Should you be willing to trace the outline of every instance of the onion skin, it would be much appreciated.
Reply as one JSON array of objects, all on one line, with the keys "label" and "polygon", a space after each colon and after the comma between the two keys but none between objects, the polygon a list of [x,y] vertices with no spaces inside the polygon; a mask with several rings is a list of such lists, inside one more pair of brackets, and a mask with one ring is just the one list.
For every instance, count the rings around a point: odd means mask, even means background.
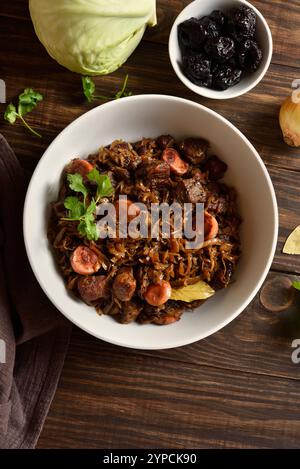
[{"label": "onion skin", "polygon": [[285,143],[292,147],[300,147],[300,102],[295,104],[289,96],[283,103],[280,110],[279,119],[280,125],[282,130],[283,136]]}]

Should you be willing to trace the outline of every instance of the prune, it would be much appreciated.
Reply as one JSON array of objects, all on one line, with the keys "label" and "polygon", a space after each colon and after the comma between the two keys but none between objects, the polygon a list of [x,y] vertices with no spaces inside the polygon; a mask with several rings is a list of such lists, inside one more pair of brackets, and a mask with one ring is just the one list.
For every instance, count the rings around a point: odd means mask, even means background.
[{"label": "prune", "polygon": [[222,91],[227,89],[235,85],[241,80],[242,70],[229,66],[226,64],[222,64],[217,67],[213,76],[212,85],[214,89]]},{"label": "prune", "polygon": [[209,16],[210,19],[215,22],[215,23],[221,27],[223,27],[226,21],[225,15],[219,10],[214,10]]},{"label": "prune", "polygon": [[191,18],[185,21],[178,26],[178,36],[179,44],[183,52],[187,48],[198,49],[206,39],[206,32],[203,27],[199,20],[195,18]]},{"label": "prune", "polygon": [[256,15],[254,11],[250,8],[245,5],[243,5],[238,8],[232,9],[229,14],[229,18],[228,27],[234,39],[239,41],[245,38],[249,38],[254,36],[256,29]]},{"label": "prune", "polygon": [[189,55],[183,57],[183,65],[184,71],[186,75],[191,81],[200,86],[205,86],[207,87],[211,85],[211,75],[210,71],[211,61],[202,54],[198,54],[196,55]]},{"label": "prune", "polygon": [[244,70],[245,69],[252,73],[256,71],[261,63],[263,54],[257,42],[247,39],[242,42],[238,50],[238,58],[240,67]]},{"label": "prune", "polygon": [[207,16],[206,16],[199,20],[201,24],[202,28],[205,33],[205,40],[216,38],[220,35],[221,31],[220,25],[209,17]]},{"label": "prune", "polygon": [[224,90],[238,83],[244,74],[255,72],[261,63],[263,54],[261,49],[255,38],[256,28],[256,15],[254,10],[245,5],[232,9],[227,14],[219,10],[214,10],[208,15],[198,19],[193,17],[179,25],[178,30],[179,45],[181,50],[183,66],[183,72],[189,80],[197,85],[219,90]]},{"label": "prune", "polygon": [[218,62],[224,62],[230,59],[234,55],[235,51],[235,46],[234,42],[231,38],[227,37],[218,37],[220,38],[213,39],[209,41],[205,44],[205,51],[207,55],[214,59]]},{"label": "prune", "polygon": [[188,49],[199,50],[207,39],[211,39],[219,36],[220,32],[220,29],[218,25],[208,17],[204,17],[200,19],[192,18],[185,21],[178,26],[178,38],[180,47],[183,53]]}]

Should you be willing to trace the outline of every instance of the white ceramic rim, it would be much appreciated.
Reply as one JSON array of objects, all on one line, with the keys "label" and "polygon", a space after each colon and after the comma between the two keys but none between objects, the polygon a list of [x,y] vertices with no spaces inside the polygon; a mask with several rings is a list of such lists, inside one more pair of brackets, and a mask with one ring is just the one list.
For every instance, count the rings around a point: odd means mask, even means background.
[{"label": "white ceramic rim", "polygon": [[184,18],[186,9],[189,9],[192,4],[197,2],[200,0],[195,0],[187,5],[176,18],[170,31],[168,47],[170,60],[174,71],[184,85],[197,94],[207,98],[219,100],[232,99],[245,94],[254,88],[263,79],[269,68],[272,59],[273,51],[273,42],[271,30],[266,20],[260,11],[256,7],[246,0],[240,0],[238,1],[253,9],[264,25],[267,34],[268,42],[268,55],[266,63],[257,79],[252,83],[239,91],[234,92],[234,87],[230,89],[232,92],[230,96],[223,95],[224,93],[196,85],[189,80],[182,72],[171,51],[172,45],[177,39],[177,28],[179,23],[181,23]]},{"label": "white ceramic rim", "polygon": [[28,240],[30,236],[30,200],[35,181],[38,176],[38,170],[41,163],[42,159],[46,157],[57,140],[63,138],[65,134],[72,131],[72,127],[81,120],[85,119],[87,115],[96,114],[99,107],[118,107],[118,101],[112,101],[96,107],[80,116],[59,133],[46,150],[38,163],[30,181],[26,195],[23,214],[23,230],[25,246],[28,258],[33,272],[41,287],[50,300],[59,311],[68,319],[77,326],[86,332],[102,340],[119,346],[136,349],[151,350],[159,350],[179,347],[193,343],[209,336],[220,330],[228,324],[240,314],[249,304],[255,296],[261,287],[270,269],[274,256],[276,248],[278,235],[278,212],[276,196],[272,182],[268,172],[258,153],[246,137],[229,121],[214,111],[202,105],[186,99],[165,95],[139,95],[122,98],[122,100],[140,100],[147,99],[173,101],[182,102],[194,107],[202,109],[221,121],[239,135],[249,148],[257,160],[265,176],[272,200],[274,223],[274,230],[272,243],[268,255],[268,261],[263,272],[257,281],[256,287],[235,312],[230,315],[227,319],[208,330],[205,334],[198,332],[188,340],[183,341],[179,340],[159,347],[153,346],[142,347],[116,340],[112,340],[108,337],[84,327],[72,318],[72,314],[62,310],[56,302],[51,290],[43,281],[36,267],[33,258],[33,254],[30,250]]}]

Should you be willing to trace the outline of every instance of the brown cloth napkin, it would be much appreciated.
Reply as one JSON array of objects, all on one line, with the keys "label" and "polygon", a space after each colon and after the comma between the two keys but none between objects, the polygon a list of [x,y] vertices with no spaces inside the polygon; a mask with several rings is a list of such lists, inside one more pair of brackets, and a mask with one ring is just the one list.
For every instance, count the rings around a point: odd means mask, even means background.
[{"label": "brown cloth napkin", "polygon": [[71,325],[55,308],[41,290],[31,270],[25,250],[22,227],[23,205],[28,181],[16,157],[4,138],[0,133],[0,448],[31,448],[35,446],[57,386],[67,349],[71,330]]}]

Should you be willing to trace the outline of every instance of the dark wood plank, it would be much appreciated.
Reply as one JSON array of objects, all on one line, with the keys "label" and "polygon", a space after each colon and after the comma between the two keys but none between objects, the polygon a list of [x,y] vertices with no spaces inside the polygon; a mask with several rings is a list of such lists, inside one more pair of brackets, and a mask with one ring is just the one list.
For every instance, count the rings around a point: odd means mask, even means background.
[{"label": "dark wood plank", "polygon": [[[283,143],[278,121],[278,112],[284,97],[289,94],[292,81],[297,75],[297,69],[273,65],[264,80],[251,92],[235,100],[223,101],[212,101],[198,96],[187,89],[176,77],[169,62],[167,48],[162,45],[143,42],[125,65],[113,75],[96,78],[97,88],[105,94],[111,94],[119,88],[126,73],[130,75],[129,86],[135,94],[148,93],[167,93],[187,98],[208,106],[232,121],[246,135],[259,151],[265,162],[284,168],[300,169],[300,151],[289,147]],[[7,86],[7,97],[10,101],[26,86],[31,86],[41,91],[45,97],[44,101],[33,114],[28,117],[29,121],[41,130],[44,138],[40,141],[30,136],[20,125],[10,126],[1,119],[0,130],[14,145],[22,164],[32,170],[43,152],[54,137],[70,122],[93,106],[102,102],[89,105],[83,101],[80,78],[77,74],[70,73],[50,59],[39,42],[35,40],[32,25],[28,22],[21,22],[23,28],[19,29],[20,21],[12,18],[8,21],[0,18],[0,54],[9,56],[11,60],[2,62],[0,70],[0,76],[5,79]],[[0,104],[0,112],[4,111],[5,106]],[[10,42],[5,39],[11,37]],[[153,70],[160,70],[155,74]]]},{"label": "dark wood plank", "polygon": [[300,381],[231,371],[197,364],[193,365],[172,360],[164,360],[155,354],[147,357],[141,352],[130,353],[92,339],[83,341],[81,335],[75,333],[56,396],[39,442],[39,447],[44,448],[172,448],[252,448],[286,448],[299,447],[300,441],[299,401]]},{"label": "dark wood plank", "polygon": [[[273,62],[279,64],[296,67],[300,67],[300,47],[298,34],[300,26],[300,6],[298,0],[290,0],[288,3],[281,0],[253,0],[252,4],[261,11],[269,24],[273,35],[274,43],[274,49]],[[166,44],[168,40],[170,30],[175,19],[182,9],[192,1],[188,0],[157,0],[157,7],[158,25],[154,28],[148,30],[145,36],[145,40]],[[28,9],[28,0],[19,0],[16,2],[1,2],[0,9],[0,16],[30,21],[30,17]]]},{"label": "dark wood plank", "polygon": [[[300,447],[299,403],[300,366],[291,362],[291,341],[300,336],[299,300],[286,312],[272,313],[262,308],[258,296],[244,313],[220,332],[196,344],[173,350],[151,352],[120,349],[97,340],[75,328],[69,353],[55,399],[39,442],[39,447],[107,447],[112,448],[149,447]],[[291,81],[299,76],[300,59],[298,37],[300,22],[300,0],[285,2],[278,0],[252,0],[269,21],[274,36],[275,48],[272,65],[264,80],[253,91],[242,97],[225,102],[204,99],[187,90],[176,77],[169,62],[166,44],[172,21],[188,0],[158,0],[158,26],[147,32],[144,40],[126,64],[114,74],[95,79],[99,91],[109,94],[119,87],[126,73],[130,75],[130,88],[135,93],[167,93],[184,97],[208,106],[231,120],[252,141],[267,165],[276,189],[280,211],[279,241],[273,269],[300,274],[300,257],[283,255],[281,251],[285,238],[294,227],[299,224],[300,150],[287,147],[282,141],[278,121],[278,111],[283,98],[289,94]],[[88,105],[82,99],[80,77],[64,69],[49,57],[36,37],[29,17],[27,0],[0,2],[0,53],[3,58],[0,65],[0,77],[6,79],[8,99],[12,99],[28,85],[44,93],[45,100],[27,120],[44,134],[42,140],[32,138],[20,125],[10,126],[0,119],[0,130],[13,146],[24,168],[32,170],[51,140],[70,122],[96,104]],[[272,272],[269,278],[283,274]]]},{"label": "dark wood plank", "polygon": [[[266,19],[272,32],[274,43],[273,63],[296,67],[300,67],[300,47],[298,38],[300,25],[300,5],[298,0],[294,0],[287,2],[280,0],[252,0],[251,2],[255,7],[259,9]],[[175,19],[182,9],[192,1],[188,0],[172,0],[172,3],[168,0],[160,0],[157,2],[158,8],[158,25],[146,33],[146,39],[156,42],[167,43],[170,30]]]}]

